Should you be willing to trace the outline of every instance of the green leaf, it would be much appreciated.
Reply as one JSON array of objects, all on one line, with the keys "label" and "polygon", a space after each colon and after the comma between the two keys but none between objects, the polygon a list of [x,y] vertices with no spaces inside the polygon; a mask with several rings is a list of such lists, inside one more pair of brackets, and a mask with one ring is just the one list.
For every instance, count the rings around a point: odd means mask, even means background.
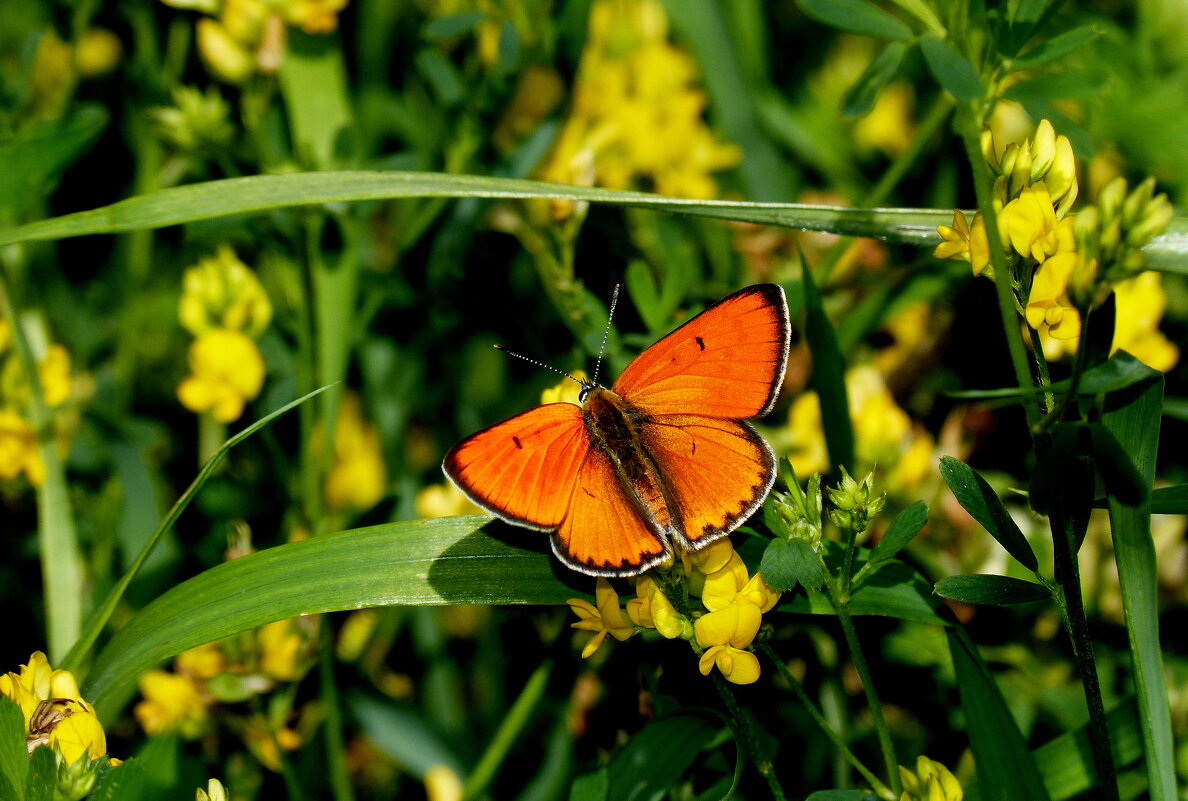
[{"label": "green leaf", "polygon": [[149,774],[143,767],[144,756],[136,756],[109,770],[99,779],[93,792],[88,797],[88,801],[144,801],[161,797],[161,788],[155,786]]},{"label": "green leaf", "polygon": [[878,797],[863,790],[826,790],[814,792],[808,796],[804,801],[878,801]]},{"label": "green leaf", "polygon": [[909,50],[908,42],[894,41],[887,44],[872,60],[858,80],[847,92],[843,102],[843,113],[849,116],[857,116],[865,113],[873,107],[878,95],[896,76]]},{"label": "green leaf", "polygon": [[952,457],[944,456],[941,460],[940,472],[958,501],[1004,548],[1007,552],[1025,567],[1034,572],[1038,567],[1038,562],[1030,545],[1003,505],[1001,500],[985,480],[966,464]]},{"label": "green leaf", "polygon": [[[1053,739],[1033,751],[1036,763],[1043,766],[1043,780],[1054,801],[1064,801],[1081,795],[1097,785],[1096,771],[1093,764],[1092,753],[1087,727],[1083,725]],[[1116,767],[1123,768],[1143,758],[1143,737],[1135,697],[1124,700],[1106,715]]]},{"label": "green leaf", "polygon": [[492,520],[489,516],[476,515],[388,524],[322,536],[271,548],[209,569],[162,594],[133,617],[100,652],[84,684],[84,695],[99,703],[142,672],[183,650],[273,621],[304,614],[386,605],[433,605],[463,603],[518,604],[563,604],[568,598],[588,594],[563,582],[542,536],[516,530],[513,538],[541,548],[537,552],[518,547],[478,530]]},{"label": "green leaf", "polygon": [[12,699],[0,694],[0,798],[21,801],[24,797],[24,787],[25,777],[28,766],[28,754],[26,744],[24,719],[20,708]]},{"label": "green leaf", "polygon": [[156,545],[181,515],[214,471],[223,461],[231,449],[275,419],[330,388],[322,387],[293,401],[265,416],[226,441],[204,465],[195,479],[183,494],[178,499],[142,548],[138,555],[87,622],[82,634],[62,661],[60,667],[73,671],[81,664],[82,658],[89,650],[110,618],[128,586],[143,566]]},{"label": "green leaf", "polygon": [[927,522],[928,514],[927,504],[922,500],[916,502],[898,514],[873,550],[870,559],[872,563],[885,561],[893,557],[913,539]]},{"label": "green leaf", "polygon": [[1011,68],[1017,70],[1029,69],[1066,56],[1098,38],[1103,32],[1093,25],[1084,25],[1064,32],[1042,43],[1025,54],[1012,60],[1010,64]]},{"label": "green leaf", "polygon": [[775,539],[768,543],[760,563],[760,570],[766,583],[774,589],[782,592],[794,589],[798,583],[810,589],[818,589],[823,585],[825,577],[824,566],[820,557],[809,542],[799,539]]},{"label": "green leaf", "polygon": [[[1108,360],[1084,372],[1077,389],[1078,397],[1087,397],[1120,390],[1133,385],[1144,383],[1161,374],[1146,365],[1124,350],[1119,350]],[[1025,392],[1035,394],[1043,392],[1043,387],[1029,387],[1024,389],[1008,388],[993,390],[963,391],[948,393],[952,397],[967,399],[994,399],[1019,397]],[[1066,394],[1071,388],[1071,382],[1067,379],[1050,384],[1047,390],[1056,395]]]},{"label": "green leaf", "polygon": [[911,29],[904,23],[875,5],[864,0],[798,0],[798,4],[806,15],[822,23],[842,30],[864,35],[895,39],[909,39],[912,35]]},{"label": "green leaf", "polygon": [[1049,797],[1035,762],[988,667],[963,629],[954,627],[946,630],[964,717],[975,762],[980,801],[1046,801]]},{"label": "green leaf", "polygon": [[470,31],[487,18],[488,14],[482,11],[472,11],[433,18],[423,26],[421,32],[424,39],[432,41],[437,41],[457,37]]},{"label": "green leaf", "polygon": [[1148,499],[1150,486],[1138,472],[1127,450],[1123,448],[1107,427],[1099,423],[1087,425],[1094,453],[1094,463],[1102,478],[1108,493],[1120,503],[1129,506],[1137,506]]},{"label": "green leaf", "polygon": [[928,33],[920,37],[919,44],[929,70],[945,90],[959,100],[972,100],[981,97],[983,92],[980,78],[974,66],[947,41],[932,33]]},{"label": "green leaf", "polygon": [[984,605],[1007,605],[1034,602],[1051,598],[1051,591],[1039,584],[1006,576],[983,574],[950,576],[942,579],[935,584],[935,592],[942,597],[966,603]]},{"label": "green leaf", "polygon": [[673,716],[652,721],[634,735],[612,759],[608,767],[608,798],[626,800],[655,798],[677,784],[690,766],[699,759],[702,750],[720,727],[701,713],[680,713]]},{"label": "green leaf", "polygon": [[831,471],[840,466],[852,472],[854,468],[854,439],[845,378],[845,359],[840,349],[834,329],[825,312],[822,299],[803,256],[801,262],[802,283],[805,297],[805,336],[812,356],[813,370],[810,384],[817,393]]},{"label": "green leaf", "polygon": [[352,694],[346,701],[352,717],[357,720],[361,730],[384,753],[395,760],[414,776],[422,780],[428,770],[435,765],[445,765],[461,775],[465,774],[465,767],[446,741],[421,715],[386,698],[376,698],[360,694]]},{"label": "green leaf", "polygon": [[1188,514],[1188,483],[1174,486],[1154,489],[1150,495],[1151,509],[1151,514]]},{"label": "green leaf", "polygon": [[570,790],[569,801],[606,801],[609,797],[609,781],[608,770],[605,766],[593,772],[582,775],[575,779]]},{"label": "green leaf", "polygon": [[1008,99],[1025,104],[1048,100],[1092,96],[1102,90],[1109,82],[1109,74],[1105,69],[1092,68],[1060,73],[1043,73],[1031,78],[1014,83],[1004,91],[1003,96]]},{"label": "green leaf", "polygon": [[54,799],[57,782],[57,761],[52,747],[45,745],[40,745],[29,756],[27,772],[24,789],[25,801],[50,801]]},{"label": "green leaf", "polygon": [[[848,609],[852,615],[876,615],[945,626],[952,625],[951,617],[941,611],[943,606],[932,593],[932,588],[914,568],[895,560],[889,560],[863,580],[862,584],[854,588]],[[837,615],[829,594],[814,590],[782,598],[778,608],[781,612],[827,615]],[[835,572],[841,568],[841,548],[836,546],[827,552],[826,563]],[[856,568],[864,558],[858,555]]]},{"label": "green leaf", "polygon": [[1167,417],[1184,421],[1188,421],[1188,398],[1176,397],[1165,397],[1163,405],[1163,415]]},{"label": "green leaf", "polygon": [[[89,150],[105,129],[109,118],[108,112],[98,104],[85,104],[63,119],[50,121],[40,121],[26,126],[14,137],[0,143],[0,208],[15,211],[24,210],[31,199],[45,199],[54,189],[63,171]],[[5,214],[6,219],[18,219],[25,215],[18,213]]]},{"label": "green leaf", "polygon": [[[1154,801],[1172,801],[1176,798],[1174,749],[1159,633],[1158,577],[1155,550],[1150,527],[1150,499],[1129,506],[1111,496],[1109,500],[1109,514],[1143,731],[1150,798]],[[1161,376],[1144,385],[1107,395],[1103,423],[1130,456],[1145,488],[1153,484],[1158,446],[1164,382]]]}]

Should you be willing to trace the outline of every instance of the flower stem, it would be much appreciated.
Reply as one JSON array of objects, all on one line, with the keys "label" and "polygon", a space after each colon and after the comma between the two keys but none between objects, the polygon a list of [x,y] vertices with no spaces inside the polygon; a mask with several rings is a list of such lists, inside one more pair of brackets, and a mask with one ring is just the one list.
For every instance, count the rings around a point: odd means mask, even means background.
[{"label": "flower stem", "polygon": [[877,794],[888,801],[894,801],[897,797],[873,772],[868,769],[850,749],[817,708],[800,683],[774,651],[768,643],[758,643],[757,648],[764,653],[776,667],[821,730],[834,745],[845,760],[859,772]]},{"label": "flower stem", "polygon": [[883,712],[881,702],[875,690],[869,670],[849,612],[848,603],[837,605],[838,617],[868,702],[888,777],[893,794],[897,798],[903,792],[898,770],[898,764],[890,734]]},{"label": "flower stem", "polygon": [[733,690],[722,676],[715,672],[712,676],[714,684],[729,712],[739,743],[752,763],[767,782],[773,797],[778,801],[785,801],[786,797],[775,773],[774,766],[768,756],[762,751],[750,719],[746,717],[734,695]]},{"label": "flower stem", "polygon": [[461,797],[463,801],[480,797],[485,792],[507,755],[516,738],[522,733],[529,723],[545,691],[553,665],[551,660],[540,664],[530,677],[472,771],[465,781]]},{"label": "flower stem", "polygon": [[44,467],[45,478],[37,487],[38,529],[49,656],[52,664],[63,658],[80,634],[82,627],[82,595],[86,590],[75,522],[71,507],[63,460],[59,456],[51,412],[45,402],[36,362],[13,302],[4,266],[0,264],[0,316],[8,320],[13,343],[28,387],[29,417],[36,435],[38,451]]},{"label": "flower stem", "polygon": [[[1105,801],[1118,801],[1119,797],[1116,772],[1111,749],[1109,729],[1094,657],[1093,643],[1085,613],[1077,557],[1078,544],[1088,520],[1088,512],[1093,500],[1094,475],[1092,463],[1082,458],[1079,475],[1069,476],[1068,483],[1072,488],[1051,513],[1050,524],[1054,542],[1054,576],[1061,589],[1057,597],[1083,686],[1089,714],[1088,730],[1097,776]],[[1077,515],[1078,504],[1083,512]]]},{"label": "flower stem", "polygon": [[[985,223],[996,292],[1005,335],[1017,385],[1022,388],[1032,387],[1034,383],[1024,344],[1009,270],[999,231],[996,211],[991,193],[993,183],[981,149],[979,117],[973,101],[960,106],[957,124],[973,174],[978,207]],[[1034,430],[1041,417],[1038,398],[1030,392],[1024,392],[1022,399],[1029,430]]]}]

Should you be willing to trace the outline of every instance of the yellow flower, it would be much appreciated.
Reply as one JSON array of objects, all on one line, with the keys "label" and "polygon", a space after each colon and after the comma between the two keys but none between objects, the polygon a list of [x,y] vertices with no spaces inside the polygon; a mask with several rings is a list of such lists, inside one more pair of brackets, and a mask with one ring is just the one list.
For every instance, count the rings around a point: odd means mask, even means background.
[{"label": "yellow flower", "polygon": [[911,83],[905,80],[896,80],[881,91],[873,107],[856,122],[854,129],[854,141],[862,148],[879,150],[891,157],[897,156],[904,151],[913,138],[916,128],[913,118],[915,99]]},{"label": "yellow flower", "polygon": [[387,487],[387,475],[381,446],[375,427],[364,418],[362,404],[357,394],[346,392],[342,398],[334,433],[334,462],[326,478],[326,503],[332,509],[367,509],[383,498]]},{"label": "yellow flower", "polygon": [[1167,306],[1167,298],[1164,292],[1160,272],[1148,271],[1115,285],[1116,307],[1116,323],[1113,349],[1124,349],[1152,368],[1166,373],[1178,362],[1179,349],[1159,329],[1159,323]]},{"label": "yellow flower", "polygon": [[706,676],[716,666],[727,680],[737,684],[750,684],[758,680],[761,671],[757,657],[751,652],[728,645],[717,645],[706,650],[699,660],[699,671]]},{"label": "yellow flower", "polygon": [[915,773],[902,766],[898,766],[904,789],[899,801],[963,801],[963,790],[955,777],[943,764],[931,760],[924,756],[919,756]]},{"label": "yellow flower", "polygon": [[692,566],[705,575],[713,574],[725,567],[734,554],[733,546],[729,538],[722,538],[709,546],[690,554],[690,562]]},{"label": "yellow flower", "polygon": [[[639,178],[658,193],[706,199],[717,194],[717,186],[710,173],[735,165],[742,156],[737,146],[722,144],[701,119],[707,100],[697,81],[694,60],[668,42],[668,20],[658,0],[595,0],[590,10],[587,44],[581,58],[570,113],[562,128],[553,151],[541,174],[542,179],[566,183],[585,183],[591,167],[593,183],[612,188],[628,188]],[[568,206],[554,209],[563,214],[570,210]]]},{"label": "yellow flower", "polygon": [[45,468],[41,457],[35,432],[31,423],[13,409],[0,409],[0,479],[14,479],[23,472],[32,486],[39,486],[45,478]]},{"label": "yellow flower", "polygon": [[197,265],[187,269],[183,276],[183,289],[179,304],[179,316],[182,326],[195,336],[200,336],[212,330],[227,329],[241,332],[253,338],[258,337],[267,327],[272,317],[272,307],[264,288],[251,269],[238,258],[231,247],[225,244],[219,246],[214,255],[200,260]]},{"label": "yellow flower", "polygon": [[594,636],[587,642],[582,652],[582,658],[587,658],[595,652],[609,634],[619,641],[624,641],[634,633],[634,628],[624,617],[617,594],[606,578],[598,578],[596,584],[596,606],[582,599],[570,599],[566,602],[579,618],[578,622],[571,624],[572,628],[594,632]]},{"label": "yellow flower", "polygon": [[45,403],[51,408],[59,406],[69,398],[72,386],[71,373],[71,361],[69,353],[62,345],[55,344],[50,346],[45,356],[38,364],[38,372]]},{"label": "yellow flower", "polygon": [[1043,262],[1034,275],[1025,313],[1028,323],[1038,331],[1043,325],[1054,339],[1067,340],[1078,337],[1081,329],[1080,315],[1069,300],[1067,291],[1069,279],[1078,259],[1076,252],[1063,252]]},{"label": "yellow flower", "polygon": [[552,67],[541,65],[530,65],[523,70],[519,78],[515,92],[492,136],[493,143],[503,152],[509,152],[536,129],[544,119],[550,115],[563,99],[565,88],[559,75]]},{"label": "yellow flower", "polygon": [[1059,252],[1072,251],[1075,247],[1075,238],[1072,217],[1058,221],[1049,191],[1044,183],[1040,182],[1026,188],[1002,210],[999,220],[1000,227],[1006,234],[1013,248],[1023,257],[1030,257],[1040,263]]},{"label": "yellow flower", "polygon": [[272,678],[281,681],[293,681],[303,676],[309,667],[309,647],[308,626],[303,626],[301,619],[274,621],[255,630],[259,649],[259,666],[261,671]]},{"label": "yellow flower", "polygon": [[212,19],[204,18],[197,21],[196,26],[198,51],[201,57],[215,77],[227,83],[235,85],[245,82],[255,70],[256,64],[252,53],[229,32],[225,26]]},{"label": "yellow flower", "polygon": [[637,626],[654,629],[667,639],[672,639],[685,636],[687,632],[688,621],[678,613],[650,576],[643,576],[636,580],[637,597],[629,601],[626,606],[627,617]]},{"label": "yellow flower", "polygon": [[93,707],[81,698],[75,678],[71,672],[64,670],[52,670],[43,652],[38,651],[32,654],[27,664],[22,665],[19,673],[10,672],[0,677],[0,693],[17,703],[21,709],[25,724],[27,747],[30,752],[39,745],[48,745],[56,749],[68,765],[86,756],[90,759],[97,759],[107,753],[105,733],[95,714]]},{"label": "yellow flower", "polygon": [[943,241],[934,249],[935,258],[962,260],[969,262],[975,276],[981,275],[989,265],[990,258],[988,240],[985,223],[980,213],[975,213],[972,229],[961,210],[954,210],[953,226],[938,226],[937,231]]},{"label": "yellow flower", "polygon": [[298,732],[286,726],[282,726],[273,730],[262,716],[255,716],[248,721],[243,731],[243,739],[249,750],[264,766],[275,772],[279,772],[281,768],[280,750],[291,751],[302,745],[302,737]]},{"label": "yellow flower", "polygon": [[140,676],[138,682],[141,694],[145,698],[134,707],[133,714],[149,736],[173,732],[177,732],[188,740],[200,736],[206,728],[209,716],[208,711],[211,701],[194,678],[161,670],[150,670]]},{"label": "yellow flower", "polygon": [[449,767],[443,764],[434,764],[425,771],[424,782],[428,801],[460,801],[463,795],[463,783],[457,773]]},{"label": "yellow flower", "polygon": [[749,573],[741,557],[732,550],[726,564],[716,571],[706,575],[701,591],[701,602],[710,612],[722,609],[732,603],[739,592],[749,581]]},{"label": "yellow flower", "polygon": [[210,778],[206,789],[198,788],[196,792],[196,801],[227,801],[227,794],[225,789],[221,782],[215,778]]},{"label": "yellow flower", "polygon": [[729,681],[740,684],[752,683],[758,679],[760,672],[758,661],[754,654],[744,650],[754,639],[761,623],[761,612],[759,607],[750,603],[733,603],[720,610],[712,611],[698,619],[694,624],[695,637],[700,646],[707,649],[699,659],[699,670],[706,676],[716,666]]},{"label": "yellow flower", "polygon": [[262,388],[265,370],[263,359],[254,342],[244,334],[234,330],[216,329],[205,333],[192,343],[189,352],[190,375],[181,382],[177,391],[180,402],[188,409],[197,413],[210,412],[218,422],[231,422],[240,417],[246,401],[256,398]]},{"label": "yellow flower", "polygon": [[183,652],[175,658],[175,668],[178,673],[198,679],[207,679],[219,674],[226,668],[226,661],[218,644],[214,642],[201,645]]},{"label": "yellow flower", "polygon": [[453,516],[478,513],[482,511],[459,490],[450,481],[440,484],[436,484],[425,487],[417,493],[414,503],[414,509],[419,518],[431,518]]}]

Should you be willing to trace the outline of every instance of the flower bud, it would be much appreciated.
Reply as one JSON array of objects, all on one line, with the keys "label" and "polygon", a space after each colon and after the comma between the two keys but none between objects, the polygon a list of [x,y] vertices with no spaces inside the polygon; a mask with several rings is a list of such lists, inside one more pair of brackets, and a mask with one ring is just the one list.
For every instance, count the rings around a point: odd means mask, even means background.
[{"label": "flower bud", "polygon": [[1044,179],[1053,163],[1057,152],[1057,137],[1049,120],[1043,119],[1039,124],[1033,137],[1032,155],[1033,159],[1031,166],[1030,181],[1033,183]]}]

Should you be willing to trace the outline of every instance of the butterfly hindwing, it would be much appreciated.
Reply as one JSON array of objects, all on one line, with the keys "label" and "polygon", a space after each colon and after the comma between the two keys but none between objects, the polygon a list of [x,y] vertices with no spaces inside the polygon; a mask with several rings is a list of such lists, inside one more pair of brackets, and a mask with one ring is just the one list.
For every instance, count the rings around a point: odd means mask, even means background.
[{"label": "butterfly hindwing", "polygon": [[746,419],[767,413],[774,404],[782,380],[790,346],[790,328],[784,292],[777,284],[761,284],[738,291],[702,312],[642,352],[615,381],[614,391],[650,415],[691,414],[727,419]]},{"label": "butterfly hindwing", "polygon": [[622,576],[636,575],[672,556],[671,547],[654,522],[645,519],[625,491],[608,456],[596,448],[591,448],[579,471],[576,487],[564,518],[552,539],[553,550],[560,559],[574,569],[593,575]]},{"label": "butterfly hindwing", "polygon": [[775,457],[770,447],[747,422],[692,415],[664,415],[655,417],[641,427],[641,441],[664,479],[666,499],[672,507],[673,533],[685,548],[697,549],[727,534],[747,519],[761,504],[773,484],[776,470]]},{"label": "butterfly hindwing", "polygon": [[444,472],[464,494],[477,504],[509,522],[544,530],[554,530],[564,519],[584,461],[590,449],[589,437],[582,420],[582,408],[568,403],[555,403],[538,407],[478,432],[452,448],[443,461]]}]

